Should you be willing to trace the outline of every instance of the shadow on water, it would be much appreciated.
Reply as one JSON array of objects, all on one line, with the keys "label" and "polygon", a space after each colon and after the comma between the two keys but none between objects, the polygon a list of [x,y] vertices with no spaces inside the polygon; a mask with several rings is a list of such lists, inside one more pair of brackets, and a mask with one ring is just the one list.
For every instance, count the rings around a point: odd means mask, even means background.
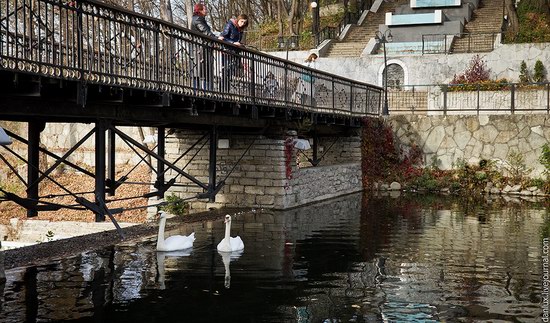
[{"label": "shadow on water", "polygon": [[537,207],[482,204],[473,205],[449,198],[413,197],[388,198],[356,194],[337,199],[284,212],[262,211],[238,214],[233,217],[232,235],[240,235],[246,244],[244,252],[236,254],[217,253],[216,246],[225,233],[223,221],[187,224],[170,231],[167,235],[197,233],[193,249],[180,252],[156,253],[155,237],[123,244],[54,261],[47,265],[8,270],[1,305],[0,322],[213,322],[335,322],[339,321],[370,322],[506,321],[511,322],[529,322],[541,317],[541,232],[547,232],[549,220],[546,210]]}]

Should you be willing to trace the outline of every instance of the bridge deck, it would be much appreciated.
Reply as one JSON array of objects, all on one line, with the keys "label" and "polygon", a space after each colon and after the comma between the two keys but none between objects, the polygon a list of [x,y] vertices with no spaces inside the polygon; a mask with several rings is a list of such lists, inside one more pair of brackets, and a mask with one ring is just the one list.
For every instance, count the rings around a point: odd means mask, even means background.
[{"label": "bridge deck", "polygon": [[[206,37],[179,26],[90,0],[69,1],[57,0],[7,0],[0,4],[0,79],[4,85],[0,91],[3,96],[16,96],[1,103],[0,118],[23,119],[31,114],[45,118],[73,117],[85,119],[117,117],[130,122],[178,121],[195,123],[201,111],[233,117],[241,115],[255,119],[263,117],[298,117],[311,114],[329,116],[348,120],[369,115],[379,115],[382,88],[315,70],[253,50],[238,47]],[[305,82],[304,74],[315,82]],[[230,122],[225,119],[204,122]]]},{"label": "bridge deck", "polygon": [[[0,7],[0,120],[28,121],[28,135],[26,139],[6,129],[11,138],[27,145],[27,179],[17,175],[26,188],[24,197],[0,189],[0,202],[9,200],[27,209],[28,216],[36,216],[39,212],[70,208],[95,212],[97,221],[103,221],[106,214],[116,223],[112,215],[125,210],[110,208],[106,193],[113,194],[126,178],[116,179],[114,137],[118,136],[137,151],[147,154],[156,160],[156,191],[135,198],[162,197],[175,182],[164,178],[168,169],[198,188],[196,198],[213,200],[226,181],[216,175],[217,140],[220,135],[238,128],[256,137],[270,129],[280,135],[305,119],[311,124],[314,153],[312,164],[317,165],[317,138],[323,132],[338,136],[361,125],[360,119],[368,115],[380,115],[382,88],[309,68],[259,52],[208,38],[176,25],[90,0],[2,0]],[[165,143],[169,128],[198,128],[206,134],[209,144],[208,180],[191,175],[174,162],[165,159]],[[45,179],[54,180],[52,173],[60,163],[73,168],[95,180],[94,200],[62,187],[75,201],[74,205],[61,205],[39,195],[39,183]],[[46,124],[52,122],[93,123],[95,127],[61,157],[40,146],[40,134]],[[145,126],[156,127],[158,145],[154,151],[119,130],[118,125]],[[69,161],[69,156],[93,135],[95,145],[95,166],[92,172]],[[1,146],[0,158],[13,172],[17,171],[4,156],[6,151],[18,159],[24,159],[7,146]],[[56,160],[45,172],[40,166],[40,152]],[[189,150],[182,155],[193,155]]]}]

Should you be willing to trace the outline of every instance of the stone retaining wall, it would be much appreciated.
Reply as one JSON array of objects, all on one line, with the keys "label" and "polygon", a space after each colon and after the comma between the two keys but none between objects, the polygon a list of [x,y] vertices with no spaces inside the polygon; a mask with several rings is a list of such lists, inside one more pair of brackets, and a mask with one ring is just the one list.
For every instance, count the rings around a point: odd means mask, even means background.
[{"label": "stone retaining wall", "polygon": [[536,177],[541,175],[544,169],[538,160],[542,152],[542,146],[550,141],[550,115],[514,115],[444,116],[399,115],[389,117],[388,120],[392,125],[398,141],[406,145],[416,144],[421,148],[425,156],[425,163],[429,165],[435,156],[440,169],[451,169],[456,161],[463,160],[469,163],[477,163],[482,159],[493,160],[497,162],[497,166],[504,166],[509,160],[509,154],[513,152],[519,153],[524,157],[525,165],[533,169],[530,177]]}]

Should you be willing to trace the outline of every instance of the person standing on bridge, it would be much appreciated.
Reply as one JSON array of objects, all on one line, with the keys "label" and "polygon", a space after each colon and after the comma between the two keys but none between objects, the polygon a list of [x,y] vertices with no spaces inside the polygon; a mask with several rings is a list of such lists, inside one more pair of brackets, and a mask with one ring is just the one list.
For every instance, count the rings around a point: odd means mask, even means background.
[{"label": "person standing on bridge", "polygon": [[[315,105],[315,93],[314,78],[311,74],[311,72],[307,71],[300,76],[298,80],[296,90],[291,100],[297,103],[304,105]],[[319,56],[315,53],[311,53],[305,60],[304,65],[310,68],[316,69],[316,61]]]},{"label": "person standing on bridge", "polygon": [[[248,26],[248,16],[245,14],[240,14],[237,18],[233,18],[228,21],[220,34],[219,39],[233,44],[238,47],[243,46],[242,41],[244,31]],[[240,57],[239,56],[239,51],[235,49],[228,49],[227,54],[222,56],[222,73],[223,91],[229,91],[229,83],[232,76],[237,76],[240,74],[242,66]]]},{"label": "person standing on bridge", "polygon": [[[198,75],[195,75],[194,80],[194,87],[201,86],[207,90],[212,90],[213,74],[213,68],[214,62],[212,49],[208,46],[203,46],[202,50],[197,51],[197,62]],[[212,31],[210,27],[206,21],[207,9],[205,5],[200,3],[194,5],[191,30],[201,33],[209,37],[215,38],[216,36]]]}]

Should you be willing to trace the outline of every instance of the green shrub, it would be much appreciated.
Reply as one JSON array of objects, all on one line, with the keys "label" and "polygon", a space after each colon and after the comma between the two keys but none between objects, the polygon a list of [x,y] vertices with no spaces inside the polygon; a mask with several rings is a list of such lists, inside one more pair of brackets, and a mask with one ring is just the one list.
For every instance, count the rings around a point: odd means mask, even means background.
[{"label": "green shrub", "polygon": [[544,173],[547,177],[547,181],[548,180],[550,179],[550,147],[548,144],[544,144],[542,148],[542,152],[540,157],[539,155],[539,161],[544,167],[545,168]]},{"label": "green shrub", "polygon": [[537,60],[535,64],[534,70],[534,74],[533,78],[534,82],[539,83],[544,82],[545,80],[546,73],[545,68],[542,62],[543,61]]},{"label": "green shrub", "polygon": [[539,12],[538,8],[532,6],[524,1],[519,3],[517,10],[519,21],[519,31],[514,40],[513,41],[518,43],[535,42],[533,43],[550,42],[550,18],[548,14],[543,12]]},{"label": "green shrub", "polygon": [[516,151],[511,151],[508,155],[508,159],[509,160],[505,161],[504,167],[508,172],[510,176],[513,183],[515,184],[520,183],[531,173],[532,169],[527,167],[525,163],[524,155]]},{"label": "green shrub", "polygon": [[173,194],[172,195],[166,196],[165,199],[165,204],[159,207],[160,210],[176,215],[184,215],[188,213],[189,206],[190,205],[181,198]]},{"label": "green shrub", "polygon": [[526,84],[530,82],[528,68],[527,70],[527,65],[523,59],[520,65],[520,72],[519,79],[521,84]]}]

